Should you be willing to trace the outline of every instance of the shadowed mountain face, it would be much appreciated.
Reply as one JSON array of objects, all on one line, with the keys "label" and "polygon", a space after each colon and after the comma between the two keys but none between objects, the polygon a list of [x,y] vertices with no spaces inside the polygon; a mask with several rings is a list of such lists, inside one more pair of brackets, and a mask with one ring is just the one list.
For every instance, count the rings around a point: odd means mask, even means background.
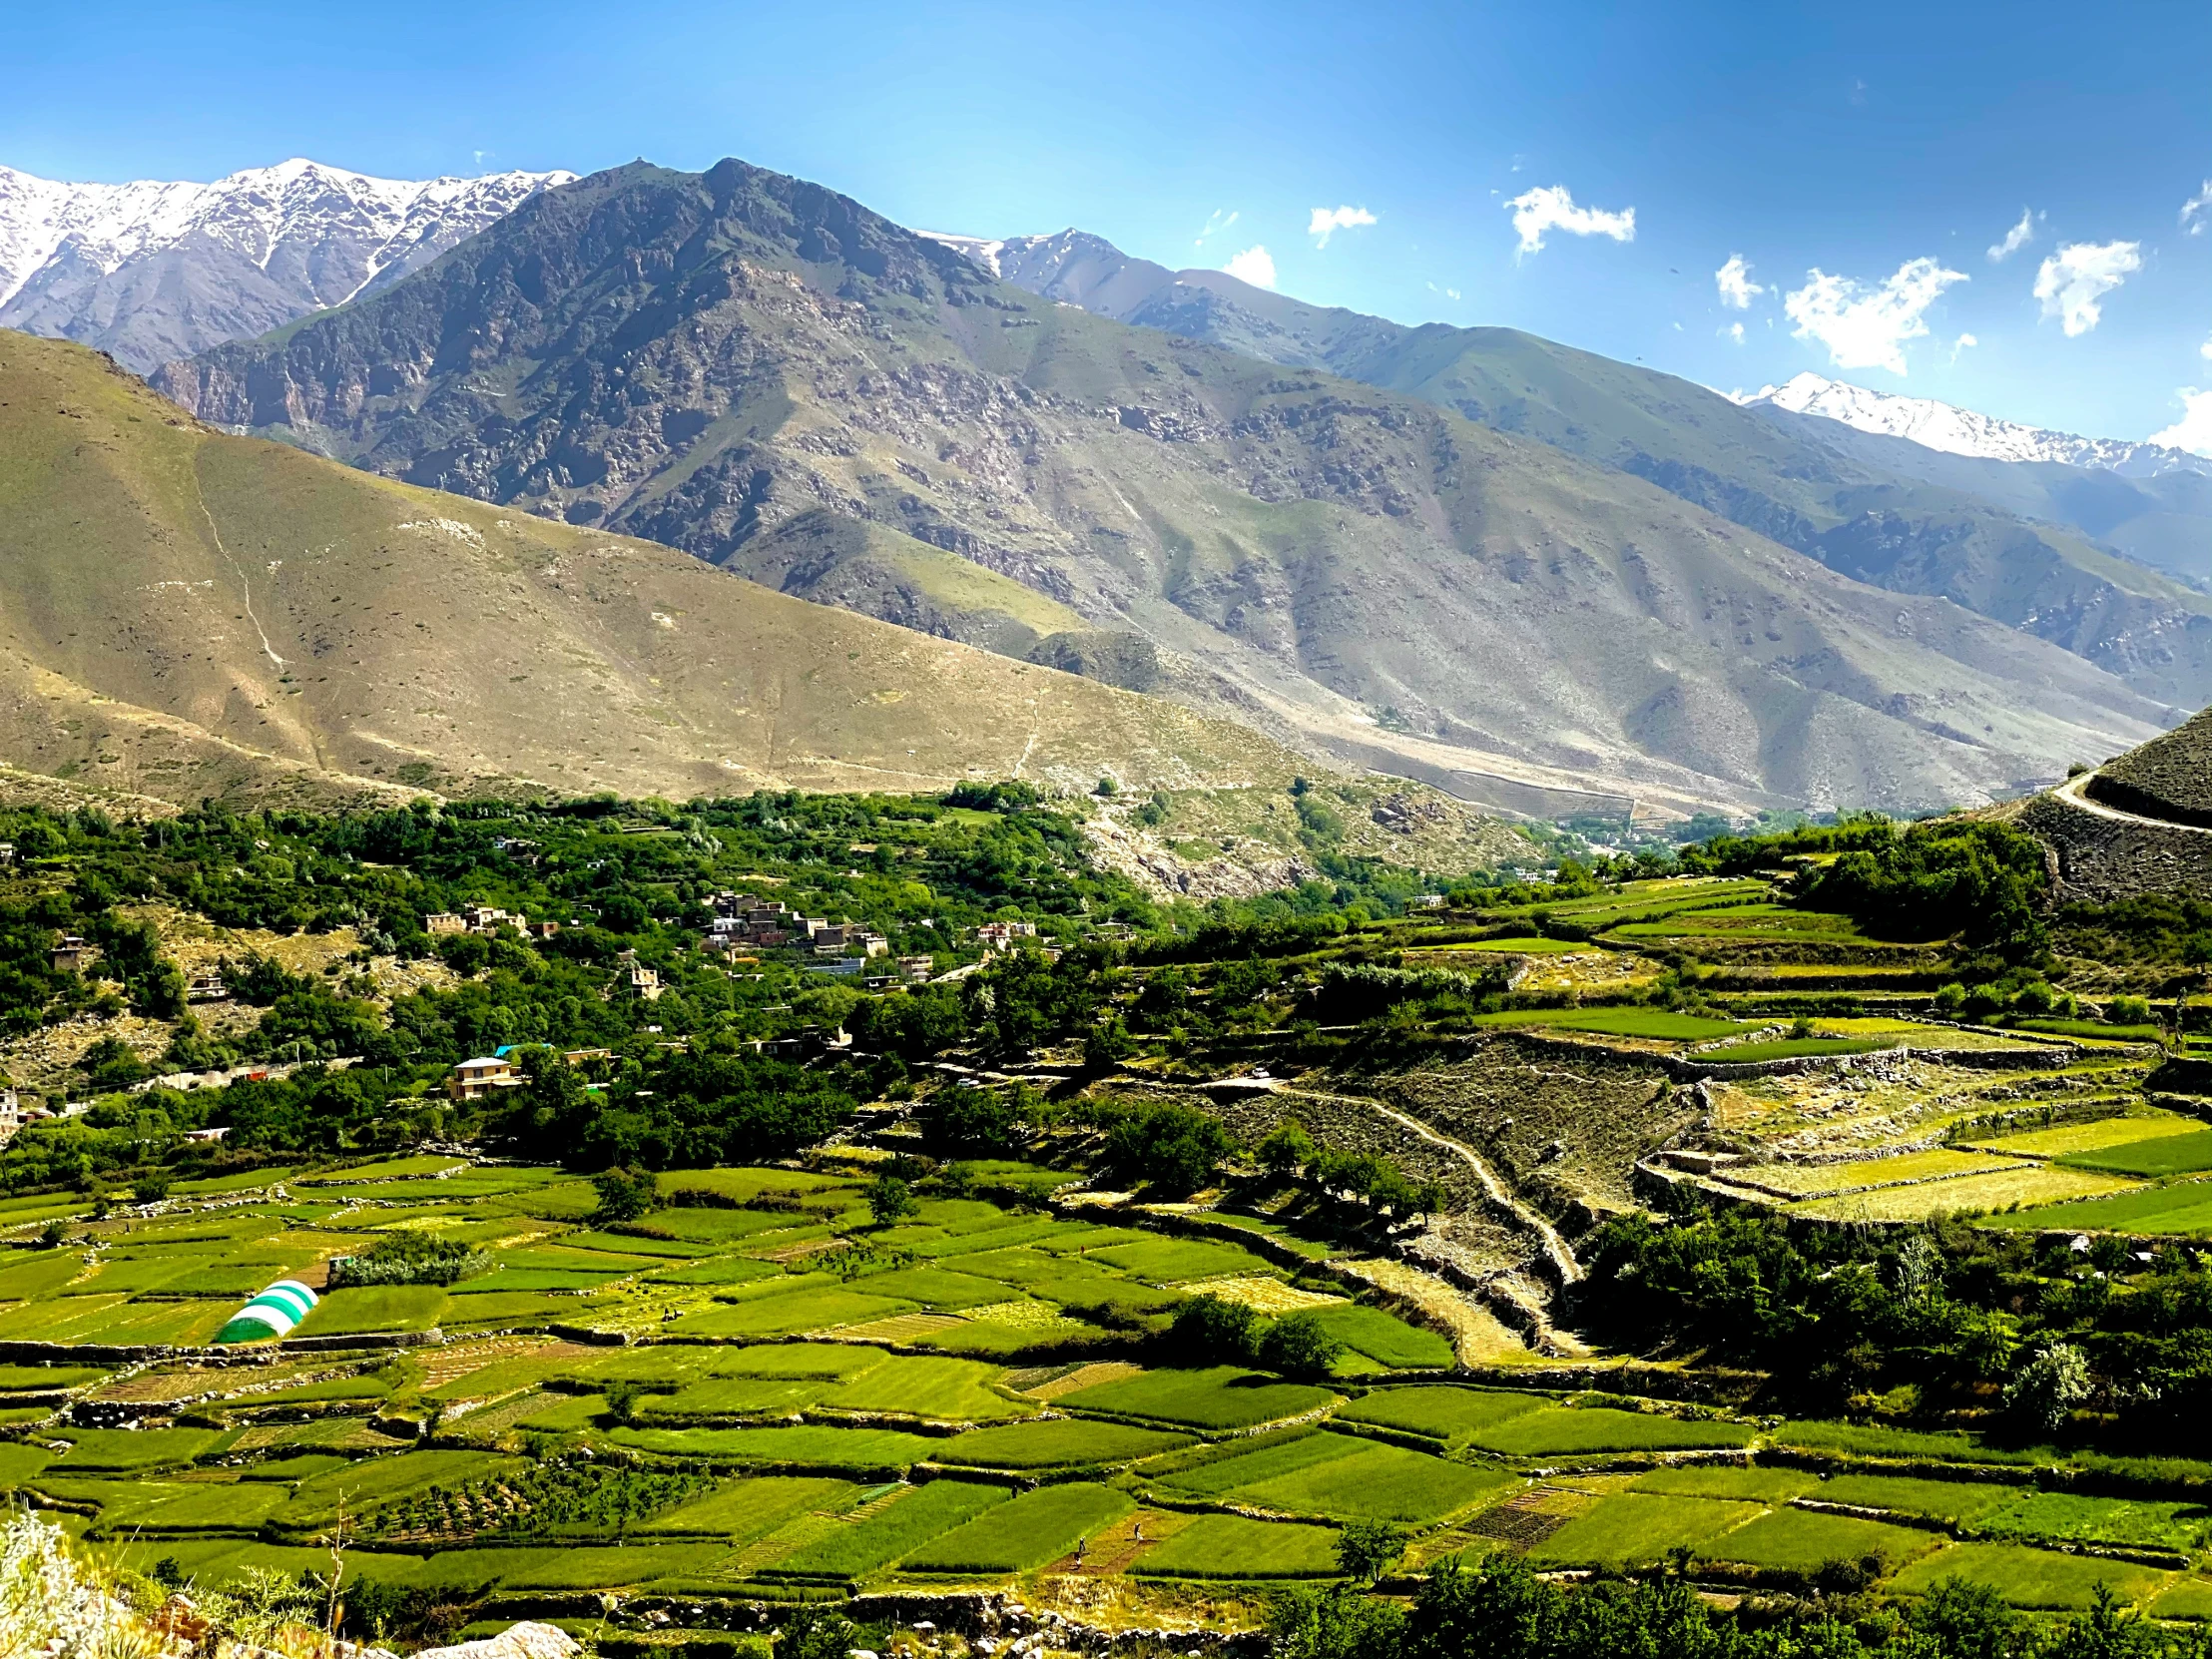
[{"label": "shadowed mountain face", "polygon": [[1086,790],[1107,772],[1132,789],[1289,783],[1300,759],[1243,728],[1080,678],[780,595],[675,551],[378,478],[287,447],[209,431],[84,347],[0,330],[0,756],[18,768],[181,803],[222,795],[314,801],[398,792],[725,795],[765,788],[920,791],[1009,774]]},{"label": "shadowed mountain face", "polygon": [[[2167,711],[2081,658],[1942,601],[1870,587],[1633,473],[1570,454],[1547,416],[1524,438],[1406,395],[1126,325],[1032,293],[829,191],[731,161],[698,176],[633,165],[545,194],[403,282],[276,336],[216,350],[163,372],[162,388],[208,420],[281,437],[395,478],[672,544],[783,587],[1015,652],[1159,680],[1177,696],[1331,752],[1395,767],[1466,792],[1582,783],[1676,805],[1805,802],[1918,806],[1983,799],[2150,735]],[[1680,382],[1663,382],[1735,421],[1764,419]],[[1670,428],[1662,408],[1634,417],[1655,444]]]},{"label": "shadowed mountain face", "polygon": [[2077,653],[2154,699],[2190,708],[2212,700],[2212,601],[2194,585],[2212,581],[2212,477],[2188,465],[2154,476],[2122,476],[2102,468],[1957,456],[1767,403],[1746,407],[1689,382],[1503,328],[1411,327],[1259,289],[1219,271],[1169,271],[1078,231],[1047,237],[952,244],[1007,281],[1058,301],[1288,365],[1317,368],[1432,401],[1485,425],[1539,439],[1642,478],[1860,579],[1906,593],[1940,596]]}]

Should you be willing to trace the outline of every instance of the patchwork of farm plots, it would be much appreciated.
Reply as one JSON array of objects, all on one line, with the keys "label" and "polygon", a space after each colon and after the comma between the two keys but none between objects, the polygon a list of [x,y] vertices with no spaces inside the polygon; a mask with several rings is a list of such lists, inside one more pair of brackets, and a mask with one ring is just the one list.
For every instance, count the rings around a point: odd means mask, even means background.
[{"label": "patchwork of farm plots", "polygon": [[[0,1484],[122,1560],[221,1584],[249,1567],[317,1568],[341,1526],[351,1575],[514,1606],[589,1590],[787,1602],[890,1585],[1112,1580],[1123,1596],[1230,1593],[1337,1575],[1342,1528],[1368,1520],[1403,1528],[1412,1571],[1446,1555],[1513,1549],[1544,1568],[1636,1568],[1688,1549],[1705,1580],[1797,1587],[1848,1561],[1906,1591],[1963,1575],[2029,1608],[2086,1606],[2099,1585],[2166,1616],[2212,1615],[2212,1578],[2194,1570],[2212,1539],[2212,1466],[2172,1459],[2107,1466],[2057,1449],[1836,1422],[1786,1422],[1539,1385],[1484,1386],[1453,1371],[1450,1345],[1318,1277],[1329,1246],[1254,1232],[1252,1245],[969,1200],[932,1200],[902,1226],[871,1226],[857,1175],[753,1168],[665,1176],[687,1199],[628,1225],[594,1226],[591,1184],[556,1172],[419,1159],[203,1186],[165,1207],[107,1218],[61,1249],[33,1248],[34,1222],[0,1215],[5,1336],[20,1346],[0,1368]],[[483,1251],[491,1271],[451,1284],[330,1290],[288,1343],[197,1351],[246,1298],[279,1276],[323,1284],[328,1264],[395,1230],[430,1231]],[[1229,1294],[1267,1316],[1310,1311],[1345,1348],[1330,1376],[1292,1379],[1236,1366],[1165,1366],[1160,1333],[1186,1296]],[[2154,1114],[2028,1130],[1923,1156],[1930,1175],[1977,1157],[2101,1175],[2159,1145],[2187,1158],[2193,1120]],[[187,1351],[124,1361],[116,1351],[158,1344]]]},{"label": "patchwork of farm plots", "polygon": [[[2212,1466],[2131,1464],[2132,1498],[2073,1491],[2064,1453],[1839,1423],[1767,1423],[1618,1397],[1471,1384],[1439,1338],[1290,1274],[1237,1244],[960,1201],[931,1202],[906,1226],[870,1228],[854,1178],[777,1170],[695,1171],[664,1183],[712,1195],[620,1229],[591,1227],[589,1185],[548,1171],[469,1168],[450,1161],[374,1166],[202,1196],[203,1208],[99,1223],[97,1246],[7,1253],[8,1328],[66,1344],[138,1345],[155,1328],[201,1338],[272,1277],[321,1278],[326,1262],[393,1228],[432,1229],[483,1248],[495,1269],[453,1285],[331,1291],[291,1342],[126,1363],[54,1348],[54,1363],[0,1364],[0,1483],[122,1559],[221,1583],[251,1566],[315,1567],[342,1525],[352,1575],[518,1604],[591,1589],[772,1601],[1022,1577],[1116,1581],[1134,1595],[1247,1589],[1336,1575],[1342,1527],[1374,1520],[1405,1529],[1412,1568],[1449,1553],[1516,1549],[1544,1567],[1636,1567],[1687,1547],[1710,1579],[1810,1583],[1833,1561],[1871,1562],[1906,1590],[1957,1572],[2028,1606],[2081,1606],[2102,1582],[2133,1603],[2184,1616],[2212,1607],[2212,1584],[2189,1569],[2212,1533]],[[1193,1290],[1227,1287],[1261,1310],[1314,1310],[1347,1350],[1332,1376],[1294,1380],[1234,1366],[1173,1369],[1146,1339]]]}]

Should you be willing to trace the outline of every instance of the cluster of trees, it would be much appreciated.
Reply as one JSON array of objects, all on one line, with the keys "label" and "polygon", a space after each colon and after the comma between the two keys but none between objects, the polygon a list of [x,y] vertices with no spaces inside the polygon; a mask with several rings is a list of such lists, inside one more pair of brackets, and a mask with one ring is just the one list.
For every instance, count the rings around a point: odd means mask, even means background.
[{"label": "cluster of trees", "polygon": [[1284,1376],[1314,1379],[1327,1377],[1344,1353],[1344,1345],[1330,1335],[1321,1319],[1311,1311],[1291,1313],[1269,1322],[1247,1304],[1208,1294],[1185,1300],[1177,1309],[1168,1334],[1168,1351],[1179,1364],[1256,1365]]},{"label": "cluster of trees", "polygon": [[1520,1558],[1501,1551],[1470,1565],[1453,1558],[1434,1565],[1408,1606],[1346,1586],[1292,1591],[1277,1600],[1270,1621],[1275,1659],[1618,1659],[1625,1654],[1657,1659],[2201,1659],[2212,1647],[2212,1631],[2158,1625],[2122,1611],[2102,1588],[2089,1612],[2064,1620],[2030,1620],[2005,1606],[1991,1590],[1952,1579],[1912,1600],[1887,1604],[1863,1593],[1864,1571],[1853,1561],[1807,1575],[1803,1590],[1825,1593],[1751,1598],[1727,1610],[1704,1599],[1676,1575],[1569,1586],[1541,1580]]},{"label": "cluster of trees", "polygon": [[490,1254],[460,1240],[414,1231],[402,1231],[381,1235],[365,1254],[335,1259],[330,1266],[328,1284],[331,1289],[377,1285],[449,1285],[489,1272],[494,1264]]},{"label": "cluster of trees", "polygon": [[2103,1419],[2111,1443],[2203,1446],[2202,1425],[2212,1404],[2212,1267],[2171,1246],[2143,1262],[2129,1242],[2108,1235],[2076,1252],[2070,1243],[1946,1222],[1885,1235],[1790,1222],[1761,1212],[1727,1211],[1665,1220],[1638,1215],[1610,1221],[1590,1238],[1582,1310],[1604,1337],[1644,1353],[1693,1352],[1770,1371],[1805,1409],[1826,1410],[1883,1399],[1910,1413],[1956,1406],[1994,1407],[2023,1438],[2090,1432]]},{"label": "cluster of trees", "polygon": [[1279,1178],[1302,1178],[1329,1194],[1350,1193],[1401,1221],[1413,1215],[1441,1210],[1445,1197],[1441,1183],[1412,1181],[1392,1160],[1374,1154],[1338,1151],[1318,1146],[1300,1121],[1288,1118],[1262,1140],[1256,1152],[1264,1168]]}]

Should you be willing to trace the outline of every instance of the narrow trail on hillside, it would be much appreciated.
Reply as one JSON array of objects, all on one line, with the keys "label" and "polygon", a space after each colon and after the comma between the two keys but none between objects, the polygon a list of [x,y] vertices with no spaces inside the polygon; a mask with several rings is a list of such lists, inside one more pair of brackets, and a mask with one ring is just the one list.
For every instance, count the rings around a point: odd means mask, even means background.
[{"label": "narrow trail on hillside", "polygon": [[217,549],[230,564],[239,577],[244,608],[248,620],[253,623],[265,654],[280,672],[287,667],[285,660],[276,652],[254,608],[249,579],[245,569],[224,543],[210,509],[202,494],[198,499],[198,504],[208,524]]},{"label": "narrow trail on hillside", "polygon": [[1452,1154],[1471,1170],[1489,1200],[1537,1237],[1563,1288],[1579,1282],[1585,1275],[1568,1245],[1546,1218],[1519,1199],[1473,1148],[1434,1129],[1414,1117],[1368,1097],[1348,1096],[1292,1087],[1277,1092],[1287,1097],[1300,1097],[1337,1102],[1370,1110]]},{"label": "narrow trail on hillside", "polygon": [[2120,823],[2201,835],[2212,835],[2212,828],[2135,814],[2089,798],[2082,792],[2099,775],[2096,770],[2072,777],[2052,792],[2055,798],[2069,806],[2093,816]]}]

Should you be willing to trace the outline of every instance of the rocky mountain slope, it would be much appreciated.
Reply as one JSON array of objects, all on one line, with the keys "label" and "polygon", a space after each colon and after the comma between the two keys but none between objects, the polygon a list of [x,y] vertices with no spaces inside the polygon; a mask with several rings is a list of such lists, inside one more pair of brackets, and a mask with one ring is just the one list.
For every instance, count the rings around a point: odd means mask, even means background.
[{"label": "rocky mountain slope", "polygon": [[[730,161],[696,176],[636,164],[545,194],[408,279],[267,341],[223,347],[165,371],[159,384],[206,419],[294,441],[390,476],[656,540],[883,615],[959,632],[958,615],[1011,617],[1041,641],[1064,617],[1018,614],[1040,595],[1100,632],[1149,641],[1176,695],[1327,751],[1408,772],[1466,794],[1590,787],[1669,806],[1876,802],[1905,807],[1983,799],[2150,735],[2167,711],[2078,657],[1944,603],[1860,584],[1627,472],[1469,421],[1427,402],[1123,325],[996,280],[967,258],[819,187]],[[813,519],[819,557],[794,557],[792,524],[811,513],[863,523],[904,539],[861,547]],[[911,542],[959,555],[956,567],[914,553]],[[1711,396],[1732,421],[1761,419]]]},{"label": "rocky mountain slope", "polygon": [[83,346],[0,331],[0,754],[25,771],[187,804],[218,794],[305,800],[447,791],[725,795],[766,787],[911,790],[1012,775],[1086,790],[1107,773],[1132,790],[1288,784],[1300,760],[1250,731],[1084,679],[777,594],[672,550],[379,478],[284,446],[210,431]]},{"label": "rocky mountain slope", "polygon": [[1794,408],[1795,394],[1741,406],[1706,387],[1507,329],[1403,325],[1263,290],[1218,271],[1168,271],[1082,232],[1000,241],[942,239],[1008,281],[1049,298],[1288,365],[1317,368],[1432,401],[1485,425],[1552,443],[1590,460],[1632,473],[1863,580],[1904,592],[1942,597],[2059,645],[2116,674],[2148,697],[2190,708],[2212,699],[2212,469],[2184,455],[2167,464],[2086,462],[2092,452],[2061,453],[2057,433],[2031,463],[1939,452],[1888,422],[1877,432]]},{"label": "rocky mountain slope", "polygon": [[541,189],[571,181],[573,173],[519,173],[413,182],[383,180],[296,159],[203,184],[142,181],[119,185],[59,183],[0,167],[0,326],[73,339],[104,349],[140,373],[224,341],[262,333],[400,277],[502,216]]},{"label": "rocky mountain slope", "polygon": [[2126,476],[2153,477],[2176,469],[2212,474],[2212,461],[2164,446],[2113,439],[2097,439],[2005,421],[1936,400],[1885,393],[1805,372],[1737,400],[1749,407],[1769,407],[1831,419],[1866,433],[1904,438],[1943,453],[2011,462],[2050,462],[2107,469]]}]

